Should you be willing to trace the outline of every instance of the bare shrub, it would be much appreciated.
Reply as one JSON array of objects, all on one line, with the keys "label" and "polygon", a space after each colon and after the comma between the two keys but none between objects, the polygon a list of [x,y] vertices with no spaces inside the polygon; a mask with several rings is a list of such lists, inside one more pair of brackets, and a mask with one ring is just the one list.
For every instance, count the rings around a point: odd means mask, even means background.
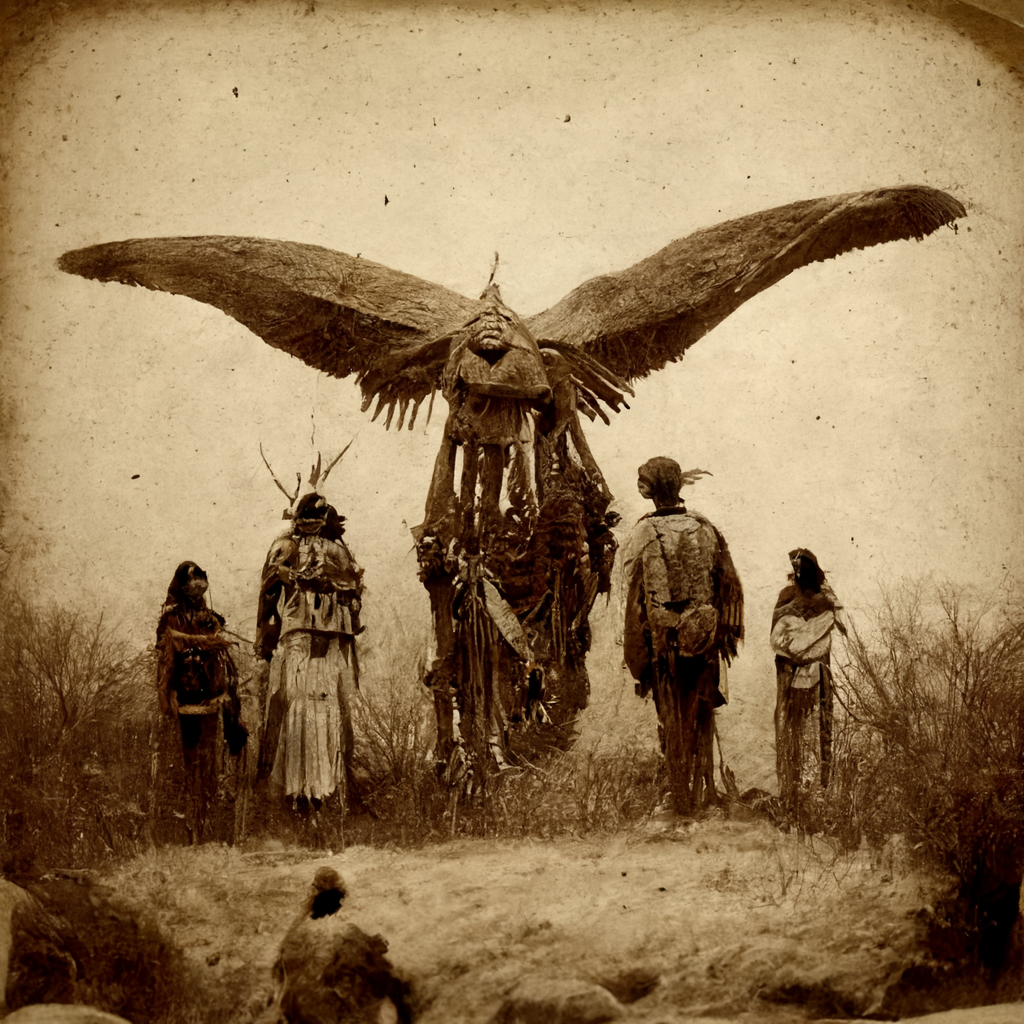
[{"label": "bare shrub", "polygon": [[[6,589],[0,598],[0,766],[7,784],[0,791],[0,862],[8,876],[34,877],[51,868],[100,868],[138,855],[151,846],[187,842],[181,809],[184,781],[177,727],[158,713],[153,651],[134,652],[100,614],[90,615],[53,605],[38,608]],[[545,837],[626,829],[647,821],[663,787],[661,757],[639,734],[612,737],[599,727],[588,731],[569,750],[537,742],[543,735],[534,725],[517,734],[528,754],[488,778],[486,797],[470,796],[441,783],[435,759],[436,719],[430,691],[422,684],[424,644],[394,625],[367,654],[369,669],[352,705],[355,745],[352,763],[351,813],[343,817],[340,806],[325,808],[313,823],[300,820],[254,787],[258,740],[259,694],[253,663],[244,646],[238,651],[240,686],[254,740],[246,752],[236,816],[238,838],[275,838],[305,846],[340,846],[354,842],[407,846],[459,836]]]},{"label": "bare shrub", "polygon": [[91,617],[53,605],[37,609],[6,588],[0,596],[0,771],[6,781],[0,793],[0,843],[5,871],[17,874],[51,866],[94,866],[106,860],[135,854],[145,842],[151,807],[150,748],[155,702],[150,658],[133,653],[99,615]]},{"label": "bare shrub", "polygon": [[447,795],[442,791],[435,768],[434,748],[436,733],[433,705],[427,689],[419,682],[423,671],[417,663],[403,665],[396,650],[387,661],[383,675],[356,697],[351,708],[355,738],[353,761],[354,809],[367,812],[353,820],[348,837],[365,842],[389,842],[404,845],[428,839],[442,832]]},{"label": "bare shrub", "polygon": [[920,588],[906,587],[885,593],[870,632],[850,634],[848,663],[837,667],[845,713],[835,749],[836,770],[823,810],[832,831],[864,835],[875,848],[897,835],[919,864],[955,878],[951,900],[940,909],[931,932],[933,949],[941,937],[943,955],[955,961],[976,958],[993,976],[1007,965],[1017,921],[1024,862],[1024,618],[983,607],[972,607],[964,592],[948,586],[939,589],[930,608]]},{"label": "bare shrub", "polygon": [[[99,613],[90,614],[52,604],[37,607],[11,589],[0,586],[0,770],[6,783],[0,789],[0,864],[7,875],[31,877],[51,868],[99,867],[135,856],[152,844],[188,841],[182,812],[185,784],[179,731],[175,722],[160,714],[155,688],[156,668],[153,650],[135,651]],[[240,674],[251,673],[251,661],[242,650],[237,656]]]},{"label": "bare shrub", "polygon": [[552,752],[545,760],[506,770],[494,782],[489,821],[476,819],[485,833],[501,836],[550,838],[566,834],[582,835],[615,832],[646,824],[659,801],[665,784],[662,760],[654,751],[630,736],[613,740],[582,737],[568,750]]}]

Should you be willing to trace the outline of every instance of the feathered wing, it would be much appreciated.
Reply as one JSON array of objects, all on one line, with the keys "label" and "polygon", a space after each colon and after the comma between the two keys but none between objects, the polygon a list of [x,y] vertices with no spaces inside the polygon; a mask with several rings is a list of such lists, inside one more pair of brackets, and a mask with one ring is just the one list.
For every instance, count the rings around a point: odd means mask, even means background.
[{"label": "feathered wing", "polygon": [[246,237],[200,236],[141,239],[107,243],[67,252],[57,262],[62,271],[101,281],[114,281],[187,296],[220,308],[270,344],[335,377],[356,374],[367,406],[376,397],[381,407],[416,405],[438,385],[449,350],[445,335],[481,310],[483,304],[421,279],[360,258],[309,244]]},{"label": "feathered wing", "polygon": [[803,265],[881,243],[925,236],[967,214],[962,204],[947,193],[925,186],[903,186],[795,202],[706,228],[678,240],[626,270],[588,280],[544,312],[523,320],[540,345],[554,341],[585,351],[614,373],[628,380],[642,377],[681,357],[685,351],[749,299]]}]

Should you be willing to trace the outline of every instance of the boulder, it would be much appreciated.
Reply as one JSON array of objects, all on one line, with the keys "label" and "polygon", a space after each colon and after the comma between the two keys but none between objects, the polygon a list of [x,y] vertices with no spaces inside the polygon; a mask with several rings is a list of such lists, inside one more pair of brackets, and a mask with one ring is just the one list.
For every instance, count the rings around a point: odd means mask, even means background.
[{"label": "boulder", "polygon": [[576,979],[529,978],[520,981],[511,991],[493,1018],[491,1024],[599,1024],[625,1016],[625,1008],[608,990],[600,985]]},{"label": "boulder", "polygon": [[4,879],[0,879],[0,1018],[6,1009],[6,994],[9,956],[12,936],[12,921],[15,909],[20,906],[30,904],[33,899],[26,890]]},{"label": "boulder", "polygon": [[923,1016],[904,1018],[907,1024],[1020,1024],[1024,1019],[1024,1003],[1019,1002],[950,1010],[928,1014]]},{"label": "boulder", "polygon": [[11,942],[8,959],[6,991],[7,1006],[14,1010],[39,1004],[91,1006],[108,1013],[153,1021],[177,1019],[185,1015],[186,1005],[198,998],[182,953],[147,912],[88,876],[72,877],[47,877],[27,886],[28,896],[17,899],[11,918]]},{"label": "boulder", "polygon": [[4,1024],[132,1024],[124,1018],[91,1007],[78,1004],[63,1004],[46,1003],[25,1006],[4,1018]]}]

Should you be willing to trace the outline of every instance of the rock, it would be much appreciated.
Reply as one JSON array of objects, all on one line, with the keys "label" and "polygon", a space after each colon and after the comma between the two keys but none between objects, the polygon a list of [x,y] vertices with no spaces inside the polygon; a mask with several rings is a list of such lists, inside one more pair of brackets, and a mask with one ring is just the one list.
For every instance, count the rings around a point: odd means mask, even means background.
[{"label": "rock", "polygon": [[0,879],[0,1017],[2,1017],[6,1008],[5,1000],[7,984],[9,952],[11,946],[13,913],[18,906],[31,903],[32,898],[26,890],[4,879]]},{"label": "rock", "polygon": [[61,1004],[48,1003],[25,1006],[4,1018],[4,1024],[69,1024],[132,1024],[124,1018],[91,1007],[78,1004]]},{"label": "rock", "polygon": [[46,879],[28,886],[28,898],[19,899],[11,917],[11,936],[6,989],[7,1006],[14,1010],[39,1004],[62,1005],[78,1004],[133,1019],[158,1019],[180,1011],[196,994],[181,951],[167,938],[154,920],[110,889],[85,878]]},{"label": "rock", "polygon": [[626,1012],[621,1003],[603,986],[580,980],[568,979],[528,978],[519,982],[509,994],[493,1018],[491,1024],[598,1024],[623,1017]]},{"label": "rock", "polygon": [[616,975],[602,978],[592,978],[595,982],[605,988],[621,1003],[628,1004],[638,1001],[651,993],[659,985],[661,978],[657,971],[641,967],[622,968]]},{"label": "rock", "polygon": [[756,998],[769,1003],[799,1005],[803,1011],[817,1018],[856,1017],[864,1013],[873,1001],[873,992],[867,987],[857,971],[845,973],[827,968],[803,969],[787,964],[756,990]]},{"label": "rock", "polygon": [[783,821],[785,816],[782,806],[778,798],[764,789],[753,787],[746,790],[735,800],[729,804],[729,817],[741,821],[752,821],[763,819],[776,823]]},{"label": "rock", "polygon": [[1020,1024],[1024,1019],[1024,1003],[1018,1002],[951,1010],[903,1019],[909,1024]]}]

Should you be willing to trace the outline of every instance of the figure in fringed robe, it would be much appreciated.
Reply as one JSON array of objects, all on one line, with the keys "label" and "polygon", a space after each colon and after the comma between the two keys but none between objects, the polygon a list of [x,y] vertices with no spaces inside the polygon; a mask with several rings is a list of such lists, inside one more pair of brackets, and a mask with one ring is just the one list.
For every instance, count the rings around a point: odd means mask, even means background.
[{"label": "figure in fringed robe", "polygon": [[653,692],[659,720],[659,734],[668,769],[676,812],[689,815],[716,801],[713,750],[715,709],[728,701],[724,675],[743,635],[743,590],[724,537],[704,516],[687,510],[679,495],[682,485],[693,483],[705,470],[682,472],[675,460],[659,457],[642,464],[637,485],[643,497],[654,500],[656,509],[642,518],[631,533],[625,549],[623,572],[626,589],[624,655],[641,697]]},{"label": "figure in fringed robe", "polygon": [[445,379],[450,412],[428,495],[424,523],[415,530],[422,582],[430,594],[436,647],[426,680],[433,693],[437,715],[439,764],[447,780],[471,790],[483,784],[487,763],[504,765],[520,725],[531,721],[556,724],[565,740],[590,694],[584,658],[589,646],[588,616],[598,593],[608,593],[616,543],[610,528],[618,518],[608,511],[611,495],[586,442],[578,417],[578,394],[586,393],[589,403],[622,401],[603,375],[580,364],[575,371],[586,385],[572,379],[572,365],[555,352],[542,354],[520,319],[501,302],[496,286],[484,294],[492,306],[454,340]]},{"label": "figure in fringed robe", "polygon": [[448,418],[417,540],[421,577],[430,595],[437,651],[427,676],[437,707],[440,756],[450,781],[484,779],[484,765],[503,764],[518,734],[517,723],[551,719],[566,732],[587,698],[588,615],[596,593],[606,592],[615,547],[607,512],[610,495],[583,435],[578,413],[607,422],[635,381],[681,358],[686,350],[748,300],[802,266],[875,244],[925,236],[965,215],[961,202],[929,186],[902,185],[788,203],[696,231],[623,270],[586,280],[546,310],[523,318],[503,304],[493,276],[476,299],[365,259],[300,242],[218,236],[126,240],[66,252],[57,264],[68,273],[184,294],[222,309],[267,342],[333,377],[355,376],[368,407],[411,429],[422,403],[440,391],[448,402]]},{"label": "figure in fringed robe", "polygon": [[346,805],[346,780],[354,744],[349,699],[358,686],[358,664],[355,637],[360,631],[362,572],[342,539],[344,518],[317,492],[299,498],[288,533],[273,543],[263,569],[258,614],[256,649],[270,665],[259,770],[260,778],[268,778],[273,792],[282,794],[297,810],[315,810],[336,793],[343,810]]},{"label": "figure in fringed robe", "polygon": [[790,582],[779,594],[773,614],[771,638],[777,673],[777,700],[775,714],[777,769],[780,801],[789,811],[798,812],[800,804],[814,793],[828,786],[831,763],[833,709],[833,679],[830,666],[831,643],[834,627],[846,635],[841,608],[812,551],[800,547],[788,553],[793,570],[788,577]]},{"label": "figure in fringed robe", "polygon": [[232,841],[234,837],[234,803],[239,782],[238,758],[247,742],[248,731],[240,719],[240,703],[237,690],[237,670],[230,651],[232,643],[223,633],[224,618],[206,605],[207,575],[195,562],[185,561],[178,566],[171,581],[157,628],[158,679],[157,686],[161,710],[179,723],[186,782],[186,823],[192,842],[203,842],[212,826],[215,841]]}]

